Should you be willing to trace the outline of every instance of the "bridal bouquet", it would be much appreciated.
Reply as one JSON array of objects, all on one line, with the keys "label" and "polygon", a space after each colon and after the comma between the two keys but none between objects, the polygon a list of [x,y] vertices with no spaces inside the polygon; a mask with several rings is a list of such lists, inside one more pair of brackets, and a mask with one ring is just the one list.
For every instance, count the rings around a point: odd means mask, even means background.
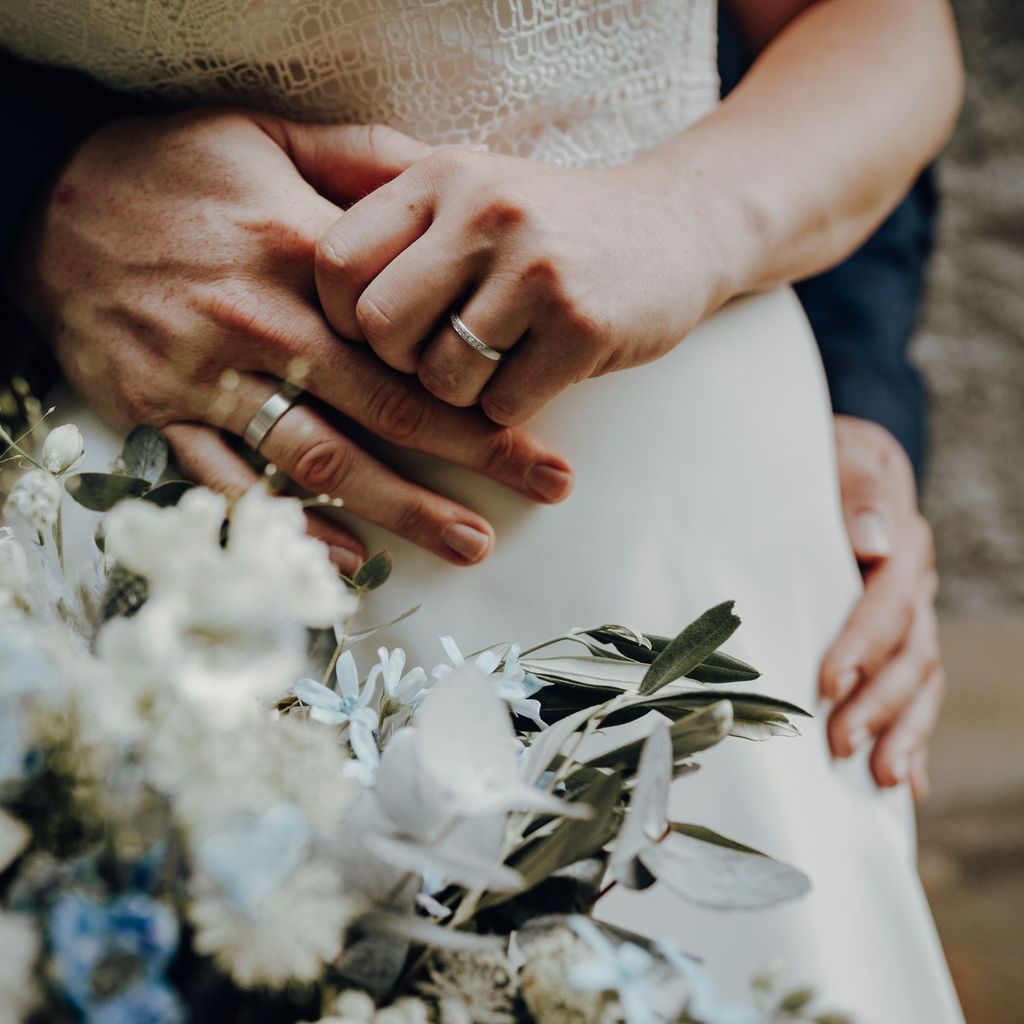
[{"label": "bridal bouquet", "polygon": [[[839,1024],[847,1018],[815,1009],[812,990],[778,993],[771,970],[754,979],[749,1006],[722,1007],[693,953],[603,925],[590,914],[608,888],[662,885],[704,907],[755,908],[798,897],[809,887],[802,873],[697,824],[669,819],[669,783],[697,769],[694,756],[731,736],[756,741],[791,733],[799,708],[743,689],[757,671],[720,650],[739,623],[730,604],[718,605],[670,639],[616,624],[572,630],[524,652],[508,641],[466,656],[450,637],[440,638],[447,661],[429,668],[407,666],[404,651],[366,643],[389,627],[355,628],[360,595],[386,582],[391,562],[378,554],[351,581],[338,577],[321,544],[306,537],[301,502],[256,488],[237,501],[165,477],[168,451],[157,431],[135,430],[111,474],[74,473],[83,445],[75,426],[63,426],[38,443],[4,433],[6,502],[0,544],[0,1020],[132,1024],[319,1020],[320,1024],[502,1024],[515,1021],[731,1024],[803,1020]],[[84,575],[63,568],[63,493],[97,512],[97,563]],[[645,728],[618,728],[646,714]]]}]

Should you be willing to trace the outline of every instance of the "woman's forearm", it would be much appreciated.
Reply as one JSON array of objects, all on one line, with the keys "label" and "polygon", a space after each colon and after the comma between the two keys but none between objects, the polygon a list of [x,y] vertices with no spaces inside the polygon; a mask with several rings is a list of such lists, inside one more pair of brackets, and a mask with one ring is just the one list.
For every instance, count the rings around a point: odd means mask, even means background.
[{"label": "woman's forearm", "polygon": [[[963,73],[954,26],[946,0],[824,0],[818,3],[744,0],[736,5],[736,17],[756,45],[767,42],[746,78],[710,116],[632,165],[635,171],[650,176],[677,201],[696,208],[720,247],[729,282],[721,298],[810,276],[840,261],[857,247],[885,217],[948,137],[959,109]],[[790,18],[783,27],[772,23],[773,6],[779,22]]]}]

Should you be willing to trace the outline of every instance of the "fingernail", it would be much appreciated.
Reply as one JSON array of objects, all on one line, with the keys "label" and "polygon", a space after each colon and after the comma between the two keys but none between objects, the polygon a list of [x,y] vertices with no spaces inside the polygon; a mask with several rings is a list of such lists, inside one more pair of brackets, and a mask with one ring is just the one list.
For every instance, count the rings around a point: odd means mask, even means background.
[{"label": "fingernail", "polygon": [[329,548],[329,557],[333,564],[345,575],[351,577],[357,572],[363,561],[362,557],[351,549],[331,544]]},{"label": "fingernail", "polygon": [[542,463],[533,465],[526,474],[526,482],[528,487],[544,499],[550,501],[557,501],[566,496],[572,488],[572,477],[571,473],[549,464]]},{"label": "fingernail", "polygon": [[854,667],[843,670],[836,678],[834,686],[834,697],[837,703],[842,701],[851,693],[858,683],[860,676],[859,669]]},{"label": "fingernail", "polygon": [[487,551],[490,545],[490,538],[486,533],[464,524],[451,524],[442,532],[441,539],[446,546],[460,556],[470,562],[475,562],[481,559]]},{"label": "fingernail", "polygon": [[885,521],[877,512],[863,512],[855,516],[851,524],[851,539],[856,555],[863,557],[886,558],[892,553],[892,547]]},{"label": "fingernail", "polygon": [[855,729],[849,734],[848,739],[851,755],[862,747],[870,737],[870,733],[867,727],[861,726]]}]

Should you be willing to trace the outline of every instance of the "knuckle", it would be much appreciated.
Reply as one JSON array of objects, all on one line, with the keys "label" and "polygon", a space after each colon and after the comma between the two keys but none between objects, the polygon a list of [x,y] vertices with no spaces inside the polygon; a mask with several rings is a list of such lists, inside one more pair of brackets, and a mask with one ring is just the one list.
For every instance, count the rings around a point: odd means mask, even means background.
[{"label": "knuckle", "polygon": [[354,467],[354,449],[336,439],[323,434],[314,434],[299,441],[293,452],[293,476],[297,483],[313,492],[339,495],[345,488],[352,475]]},{"label": "knuckle", "polygon": [[396,327],[396,320],[389,310],[385,308],[379,300],[373,296],[364,293],[357,302],[355,310],[356,321],[365,338],[372,345],[386,343],[394,334]]},{"label": "knuckle", "polygon": [[495,431],[488,440],[481,469],[487,475],[494,476],[507,474],[508,469],[520,461],[520,448],[516,434],[512,429],[503,428]]},{"label": "knuckle", "polygon": [[406,501],[398,511],[395,527],[395,533],[407,538],[420,538],[432,532],[440,532],[434,529],[434,518],[426,501],[421,498],[413,497]]},{"label": "knuckle", "polygon": [[430,393],[441,400],[446,401],[455,398],[461,394],[459,369],[445,361],[435,360],[425,360],[418,369],[418,376],[423,387]]},{"label": "knuckle", "polygon": [[413,389],[402,384],[389,381],[378,386],[369,399],[369,428],[386,440],[402,442],[423,433],[426,428],[429,415],[427,399]]},{"label": "knuckle", "polygon": [[470,227],[476,232],[486,235],[503,235],[512,230],[521,226],[527,221],[529,214],[527,203],[522,197],[508,192],[496,185],[488,185],[482,188],[470,219]]},{"label": "knuckle", "polygon": [[471,155],[467,151],[454,148],[445,147],[429,155],[419,162],[419,167],[435,182],[440,185],[446,184],[454,180],[462,174],[467,164],[467,157]]}]

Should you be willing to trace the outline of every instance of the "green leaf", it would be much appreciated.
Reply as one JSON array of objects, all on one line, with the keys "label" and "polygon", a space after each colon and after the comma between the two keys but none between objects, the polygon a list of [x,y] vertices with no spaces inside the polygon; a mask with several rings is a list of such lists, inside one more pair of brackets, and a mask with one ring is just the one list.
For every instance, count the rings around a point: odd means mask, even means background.
[{"label": "green leaf", "polygon": [[799,1013],[806,1008],[815,999],[816,993],[814,989],[808,987],[804,987],[792,991],[782,998],[778,1004],[776,1012],[792,1015]]},{"label": "green leaf", "polygon": [[771,906],[794,899],[807,893],[811,883],[804,872],[698,826],[681,826],[674,823],[666,839],[639,854],[641,863],[666,886],[689,902],[714,909],[754,909]]},{"label": "green leaf", "polygon": [[176,505],[184,494],[196,485],[184,480],[171,480],[154,487],[143,496],[144,500],[162,507],[168,507]]},{"label": "green leaf", "polygon": [[150,426],[140,424],[131,431],[125,441],[124,446],[112,469],[116,473],[144,479],[151,485],[155,484],[167,467],[169,454],[168,443],[160,431]]},{"label": "green leaf", "polygon": [[813,1024],[855,1024],[854,1019],[847,1014],[831,1011],[827,1011],[815,1015],[813,1019]]},{"label": "green leaf", "polygon": [[387,581],[391,574],[393,566],[392,559],[385,549],[379,552],[363,563],[353,578],[353,584],[358,590],[371,591],[377,589]]},{"label": "green leaf", "polygon": [[761,673],[751,665],[722,651],[716,651],[708,655],[701,664],[687,674],[689,678],[711,684],[719,684],[737,682],[748,682],[758,679]]},{"label": "green leaf", "polygon": [[[618,773],[608,774],[594,772],[590,782],[571,797],[572,801],[590,804],[593,813],[589,819],[564,819],[554,831],[519,849],[507,862],[525,878],[524,892],[535,887],[561,868],[590,856],[601,849],[615,834],[617,825],[615,813],[624,790],[624,781]],[[489,893],[480,904],[481,909],[505,902],[512,895],[503,893]]]},{"label": "green leaf", "polygon": [[86,472],[74,475],[65,479],[65,487],[69,495],[80,504],[94,511],[106,512],[121,500],[140,497],[150,489],[148,480],[122,474]]},{"label": "green leaf", "polygon": [[[696,712],[692,712],[674,723],[669,730],[673,764],[719,743],[728,734],[733,722],[732,708],[728,701],[722,700]],[[630,773],[639,761],[646,738],[632,741],[608,752],[588,760],[587,763],[595,767],[614,767]]]},{"label": "green leaf", "polygon": [[741,621],[733,612],[735,601],[726,601],[710,609],[688,626],[660,652],[643,677],[639,689],[640,695],[651,695],[667,684],[688,675],[735,632]]}]

